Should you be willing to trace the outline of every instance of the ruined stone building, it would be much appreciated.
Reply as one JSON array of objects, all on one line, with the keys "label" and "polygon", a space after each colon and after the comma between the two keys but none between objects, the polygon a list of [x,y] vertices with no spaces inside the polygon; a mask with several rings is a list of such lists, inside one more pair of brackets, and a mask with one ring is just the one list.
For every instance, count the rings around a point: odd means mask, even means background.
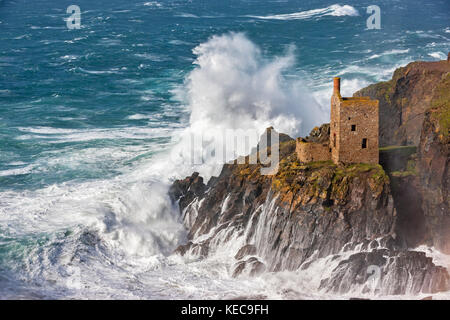
[{"label": "ruined stone building", "polygon": [[342,97],[340,93],[340,78],[334,78],[334,88],[331,100],[331,111],[328,141],[323,141],[317,140],[309,141],[301,138],[297,139],[296,151],[298,157],[301,162],[321,161],[331,160],[335,163],[364,163],[377,164],[379,160],[378,138],[379,124],[379,104],[378,100],[372,100],[368,97]]}]

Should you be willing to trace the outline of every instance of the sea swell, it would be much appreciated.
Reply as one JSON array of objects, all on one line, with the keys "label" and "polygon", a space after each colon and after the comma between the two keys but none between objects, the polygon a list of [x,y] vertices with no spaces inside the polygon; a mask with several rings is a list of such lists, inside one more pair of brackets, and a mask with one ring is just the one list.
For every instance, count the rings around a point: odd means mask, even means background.
[{"label": "sea swell", "polygon": [[[220,171],[222,165],[205,156],[201,164],[192,164],[187,155],[190,135],[204,134],[210,144],[227,128],[249,128],[262,132],[268,125],[294,136],[305,135],[314,126],[328,120],[332,76],[343,75],[342,91],[346,96],[373,82],[388,79],[395,68],[417,58],[436,59],[445,53],[449,28],[420,27],[427,32],[391,29],[379,41],[380,50],[369,49],[363,29],[357,42],[352,28],[326,34],[329,47],[320,49],[315,33],[300,27],[315,20],[328,30],[333,30],[337,21],[357,21],[359,6],[321,4],[311,11],[285,2],[278,7],[271,2],[266,11],[260,13],[260,3],[242,2],[245,10],[228,8],[227,2],[217,2],[216,7],[195,7],[196,3],[141,1],[132,5],[113,0],[108,8],[100,7],[87,10],[83,7],[83,29],[68,31],[63,20],[65,10],[31,3],[2,16],[2,43],[6,47],[0,58],[0,99],[5,103],[0,115],[0,298],[49,298],[198,299],[246,297],[320,299],[340,296],[314,290],[320,279],[316,274],[329,272],[335,261],[319,260],[307,270],[297,271],[267,272],[258,277],[233,278],[230,259],[241,240],[216,247],[216,254],[206,259],[179,256],[171,252],[186,241],[186,229],[177,209],[166,195],[172,181],[198,171],[207,179]],[[242,20],[255,22],[245,24],[246,34],[227,31],[240,29]],[[433,249],[420,248],[437,259],[446,260]],[[408,41],[419,37],[424,45],[413,48]],[[270,21],[279,24],[280,29],[272,30]],[[220,17],[213,20],[204,17]]]}]

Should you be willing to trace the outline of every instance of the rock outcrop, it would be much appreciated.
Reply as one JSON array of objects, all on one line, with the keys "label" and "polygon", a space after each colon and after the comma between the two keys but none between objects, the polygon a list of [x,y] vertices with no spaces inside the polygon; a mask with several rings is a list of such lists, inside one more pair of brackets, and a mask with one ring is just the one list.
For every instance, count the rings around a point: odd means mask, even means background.
[{"label": "rock outcrop", "polygon": [[425,118],[426,111],[430,106],[434,91],[442,80],[444,76],[450,72],[450,63],[446,61],[438,61],[436,62],[413,62],[404,67],[397,69],[390,81],[377,83],[360,90],[353,95],[356,96],[368,96],[379,101],[379,113],[380,117],[379,122],[379,141],[380,147],[392,145],[418,145],[420,140],[422,124]]},{"label": "rock outcrop", "polygon": [[[357,164],[336,166],[331,161],[300,163],[295,155],[295,141],[284,134],[278,146],[261,143],[259,147],[278,148],[280,155],[279,171],[273,176],[261,175],[262,165],[229,163],[224,166],[219,176],[211,178],[206,185],[197,172],[183,180],[175,181],[170,190],[171,199],[179,204],[181,216],[188,231],[188,242],[177,249],[177,253],[198,258],[227,253],[230,260],[230,274],[236,277],[285,270],[305,270],[319,263],[326,266],[317,290],[342,294],[348,293],[399,294],[433,293],[450,289],[450,277],[446,269],[433,263],[432,259],[413,248],[421,244],[433,245],[444,253],[450,253],[449,179],[449,139],[450,62],[413,63],[396,71],[391,81],[370,86],[357,92],[356,96],[369,96],[380,101],[380,141],[382,145],[410,145],[414,146],[383,148],[380,153],[380,165]],[[324,141],[329,139],[329,125],[314,128],[305,141]]]},{"label": "rock outcrop", "polygon": [[[426,257],[425,253],[421,252],[388,250],[389,249],[373,249],[375,250],[362,252],[351,255],[348,259],[341,261],[337,267],[332,271],[332,276],[324,280],[319,286],[327,292],[344,293],[349,292],[354,284],[359,284],[361,289],[361,293],[371,293],[373,294],[382,293],[390,295],[399,295],[407,293],[432,293],[448,290],[449,278],[448,273],[445,268],[435,266],[430,258]],[[420,270],[426,270],[426,272],[420,272]]]},{"label": "rock outcrop", "polygon": [[437,62],[415,62],[397,70],[390,81],[372,85],[359,91],[355,95],[367,95],[380,99],[380,140],[382,145],[391,145],[410,144],[412,147],[385,147],[380,150],[380,162],[391,178],[391,184],[395,205],[399,215],[399,228],[404,231],[406,244],[410,246],[421,244],[432,245],[443,253],[450,254],[450,218],[448,190],[450,178],[448,167],[449,158],[450,96],[450,62],[445,61]]},{"label": "rock outcrop", "polygon": [[[197,174],[174,183],[170,192],[173,199],[178,199],[183,220],[189,231],[188,243],[177,248],[178,254],[205,257],[227,249],[232,260],[230,273],[234,276],[259,274],[266,271],[296,270],[309,267],[314,260],[332,257],[340,262],[329,276],[324,275],[320,288],[326,291],[343,293],[355,290],[361,290],[369,285],[361,282],[368,277],[367,271],[375,262],[368,257],[376,256],[384,279],[399,277],[398,284],[393,286],[390,280],[381,280],[378,292],[383,294],[430,293],[449,287],[448,271],[441,267],[434,266],[431,260],[416,252],[407,250],[396,232],[397,214],[395,210],[388,177],[379,165],[358,164],[339,167],[330,162],[299,163],[293,153],[295,142],[291,140],[279,145],[281,159],[278,173],[273,176],[260,175],[260,165],[225,164],[220,175],[204,185]],[[418,256],[425,260],[421,263],[414,262]],[[366,277],[360,278],[358,273],[364,273]]]},{"label": "rock outcrop", "polygon": [[426,112],[421,134],[420,143],[418,149],[418,161],[417,166],[418,176],[422,198],[422,206],[430,232],[431,241],[434,246],[445,253],[450,254],[450,199],[449,195],[450,179],[449,161],[450,157],[450,137],[449,133],[450,123],[450,73],[448,73],[434,91],[431,106]]}]

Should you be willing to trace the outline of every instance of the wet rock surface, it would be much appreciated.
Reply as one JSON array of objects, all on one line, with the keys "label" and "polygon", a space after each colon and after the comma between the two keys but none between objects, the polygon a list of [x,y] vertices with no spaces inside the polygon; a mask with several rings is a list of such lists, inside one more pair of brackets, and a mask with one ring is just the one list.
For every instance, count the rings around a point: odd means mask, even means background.
[{"label": "wet rock surface", "polygon": [[[180,212],[189,230],[189,242],[176,250],[179,254],[206,257],[226,246],[237,245],[230,257],[233,262],[229,273],[236,277],[243,275],[254,276],[266,271],[273,271],[307,269],[313,260],[336,255],[336,260],[345,252],[355,250],[359,251],[341,262],[332,272],[330,277],[324,278],[319,289],[334,292],[344,293],[359,287],[367,287],[367,270],[372,265],[378,265],[384,277],[377,292],[381,294],[433,293],[449,287],[447,270],[434,265],[431,260],[420,253],[409,251],[397,227],[398,217],[392,198],[389,179],[380,166],[358,165],[339,167],[329,162],[303,164],[286,155],[281,161],[279,173],[274,176],[261,176],[257,165],[243,165],[231,164],[225,165],[219,177],[195,189],[189,181],[200,181],[197,175],[174,183],[174,191],[184,199],[191,199],[180,206]],[[209,190],[198,195],[198,190]]]},{"label": "wet rock surface", "polygon": [[[198,174],[174,182],[170,190],[171,199],[179,204],[181,216],[188,231],[188,242],[176,250],[179,254],[200,257],[210,256],[223,249],[230,253],[230,274],[236,277],[243,275],[249,276],[284,270],[306,270],[321,259],[330,262],[330,271],[323,274],[318,289],[327,292],[343,293],[352,292],[383,294],[433,293],[450,289],[449,273],[446,269],[436,265],[423,253],[414,251],[413,247],[422,244],[432,245],[446,253],[450,253],[450,229],[448,193],[449,177],[448,103],[450,99],[445,96],[449,81],[445,74],[448,67],[433,63],[416,63],[397,70],[391,82],[367,87],[354,95],[367,95],[380,100],[380,125],[385,120],[379,137],[384,144],[417,144],[418,148],[399,157],[387,154],[382,160],[383,166],[362,164],[336,166],[330,162],[299,163],[295,155],[295,141],[284,134],[279,145],[267,147],[280,150],[280,162],[277,174],[269,176],[260,174],[261,165],[231,163],[224,165],[220,175],[210,179],[206,185]],[[314,128],[307,140],[316,141],[327,139],[328,126]],[[377,287],[371,287],[374,271],[379,272]],[[422,114],[414,120],[410,118],[412,113]],[[423,79],[423,73],[428,81],[418,85]]]},{"label": "wet rock surface", "polygon": [[418,160],[417,167],[420,190],[423,200],[422,206],[430,232],[431,241],[438,249],[445,253],[450,254],[450,199],[449,195],[450,181],[450,172],[449,168],[450,152],[450,137],[449,133],[450,119],[450,74],[443,78],[439,86],[435,89],[430,109],[427,110],[421,133],[420,143],[418,149]]},{"label": "wet rock surface", "polygon": [[450,278],[446,269],[442,267],[434,265],[431,258],[426,257],[423,252],[389,250],[387,249],[377,249],[369,252],[362,252],[351,255],[348,259],[340,262],[338,266],[334,269],[330,277],[321,281],[320,288],[327,292],[331,292],[345,294],[358,284],[362,293],[368,293],[388,295],[397,295],[427,293],[435,293],[448,290],[449,286]]}]

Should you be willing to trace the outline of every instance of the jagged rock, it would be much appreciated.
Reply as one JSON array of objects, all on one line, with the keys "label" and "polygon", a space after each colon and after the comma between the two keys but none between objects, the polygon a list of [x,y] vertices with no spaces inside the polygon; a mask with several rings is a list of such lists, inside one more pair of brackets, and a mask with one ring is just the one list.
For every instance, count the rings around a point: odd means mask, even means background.
[{"label": "jagged rock", "polygon": [[257,251],[256,252],[256,247],[253,245],[248,244],[244,246],[236,253],[235,258],[236,260],[240,260],[245,257],[248,256],[255,255]]},{"label": "jagged rock", "polygon": [[418,178],[423,201],[422,206],[430,232],[433,244],[440,250],[445,253],[450,254],[450,199],[449,195],[450,181],[449,158],[450,160],[450,136],[449,132],[450,120],[450,72],[442,81],[439,86],[435,89],[430,109],[425,113],[425,119],[422,130],[420,143],[418,149]]},{"label": "jagged rock", "polygon": [[413,62],[404,67],[397,69],[390,81],[373,84],[355,93],[354,96],[368,96],[379,101],[379,146],[400,145],[418,145],[420,139],[422,124],[424,120],[425,111],[429,108],[432,98],[434,90],[445,75],[450,72],[450,64],[446,61],[439,61],[435,62]]},{"label": "jagged rock", "polygon": [[361,293],[367,293],[371,292],[379,294],[390,295],[397,295],[425,293],[434,293],[450,289],[450,278],[448,273],[445,268],[433,265],[431,258],[426,257],[423,252],[408,251],[382,250],[378,249],[370,252],[362,252],[351,255],[348,259],[340,262],[338,266],[334,269],[330,277],[322,281],[320,287],[328,292],[346,293],[356,289],[354,288],[362,288]]},{"label": "jagged rock", "polygon": [[[190,243],[177,249],[177,253],[201,256],[211,255],[230,241],[243,243],[234,258],[238,261],[232,271],[233,276],[257,274],[264,271],[295,270],[308,267],[315,259],[331,256],[337,260],[343,252],[359,250],[360,254],[352,255],[346,263],[342,262],[329,279],[325,279],[321,286],[334,290],[340,277],[351,280],[353,284],[339,287],[339,290],[352,290],[353,285],[365,285],[361,269],[369,263],[383,266],[391,281],[383,283],[385,293],[401,294],[412,280],[412,289],[434,292],[448,286],[446,270],[434,266],[430,259],[425,260],[416,253],[409,253],[397,232],[398,217],[394,208],[389,179],[380,166],[363,164],[337,166],[330,162],[321,162],[305,164],[299,163],[291,152],[292,141],[286,141],[277,147],[291,151],[282,153],[278,174],[271,176],[264,176],[259,173],[260,165],[225,164],[219,177],[209,181],[207,186],[196,188],[191,187],[193,181],[201,182],[197,174],[176,183],[171,196],[176,200],[176,194],[190,201],[180,201],[180,211],[184,217],[195,217],[186,224],[189,229],[188,239]],[[399,272],[406,267],[411,276]],[[342,275],[344,263],[348,271]]]},{"label": "jagged rock", "polygon": [[309,142],[320,143],[329,143],[330,139],[330,125],[329,123],[325,123],[318,127],[313,128],[310,133],[305,139],[305,141]]},{"label": "jagged rock", "polygon": [[[398,232],[404,236],[405,244],[412,247],[419,244],[433,245],[444,253],[450,254],[450,208],[448,191],[450,183],[449,163],[450,83],[450,64],[447,60],[436,62],[414,62],[396,70],[392,80],[372,85],[357,92],[354,96],[363,96],[367,95],[380,101],[380,146],[390,145],[413,144],[411,148],[386,148],[380,152],[380,162],[390,175],[395,206],[399,213]],[[418,145],[415,159],[411,159],[411,151]]]},{"label": "jagged rock", "polygon": [[171,186],[169,190],[169,196],[173,202],[178,201],[180,208],[184,208],[192,202],[194,198],[202,196],[204,194],[206,186],[203,182],[203,178],[199,176],[199,172],[195,172],[189,177],[183,180],[176,180]]},{"label": "jagged rock", "polygon": [[431,235],[429,229],[427,226],[426,217],[422,208],[423,202],[423,198],[417,175],[409,175],[401,176],[390,175],[392,193],[398,214],[396,228],[396,233],[401,235],[401,239],[406,247],[414,248],[422,244],[429,244]]},{"label": "jagged rock", "polygon": [[[450,231],[448,193],[449,126],[448,115],[449,93],[447,68],[441,63],[421,63],[409,65],[396,71],[391,81],[363,89],[354,95],[367,95],[380,100],[380,138],[383,144],[418,144],[417,154],[410,152],[403,158],[392,161],[395,157],[380,158],[388,171],[389,177],[381,166],[361,164],[336,166],[331,162],[298,163],[295,153],[295,141],[288,136],[282,136],[280,144],[269,148],[278,148],[280,153],[279,171],[273,176],[260,175],[261,165],[228,163],[224,165],[219,176],[211,178],[206,186],[197,174],[175,183],[170,190],[171,199],[178,202],[183,220],[189,231],[188,244],[178,247],[177,253],[198,256],[209,256],[231,242],[240,248],[235,255],[235,267],[231,270],[234,276],[256,274],[265,270],[270,271],[306,269],[321,258],[338,264],[320,285],[323,290],[344,293],[357,289],[364,293],[369,291],[367,267],[379,266],[383,277],[377,292],[385,294],[430,293],[449,289],[449,275],[445,268],[434,265],[431,259],[409,248],[422,243],[433,244],[444,252],[450,253]],[[307,139],[320,141],[327,138],[327,125],[314,129]],[[432,108],[424,113],[427,103]]]},{"label": "jagged rock", "polygon": [[[263,148],[271,147],[271,134],[273,133],[278,134],[278,139],[280,144],[284,142],[295,140],[288,135],[283,133],[280,133],[277,131],[272,127],[268,127],[265,131],[261,136],[257,145],[258,150],[260,150]],[[252,151],[256,153],[256,150]]]},{"label": "jagged rock", "polygon": [[265,271],[266,270],[266,266],[256,258],[252,257],[244,261],[239,261],[236,265],[233,272],[232,276],[237,277],[244,274],[250,276],[255,276],[259,275]]}]

